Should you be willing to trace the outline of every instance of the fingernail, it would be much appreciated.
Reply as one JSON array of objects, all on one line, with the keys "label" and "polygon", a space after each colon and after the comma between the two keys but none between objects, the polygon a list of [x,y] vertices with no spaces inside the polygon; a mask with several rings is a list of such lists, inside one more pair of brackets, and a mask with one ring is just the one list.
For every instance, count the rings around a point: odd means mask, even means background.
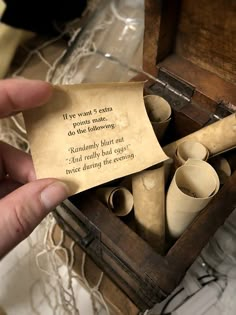
[{"label": "fingernail", "polygon": [[69,193],[69,189],[67,185],[64,183],[59,181],[55,181],[57,182],[54,182],[45,188],[41,193],[41,201],[46,209],[50,211],[51,210],[54,208],[64,200],[68,197]]}]

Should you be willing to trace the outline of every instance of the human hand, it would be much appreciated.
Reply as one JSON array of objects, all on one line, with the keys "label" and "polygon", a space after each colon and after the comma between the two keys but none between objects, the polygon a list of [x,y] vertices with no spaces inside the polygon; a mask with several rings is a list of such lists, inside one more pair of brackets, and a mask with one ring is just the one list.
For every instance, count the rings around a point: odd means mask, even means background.
[{"label": "human hand", "polygon": [[[48,179],[36,180],[31,156],[5,143],[0,142],[0,239],[0,259],[15,246],[29,235],[33,230],[47,214],[68,196],[68,190],[65,184],[55,179],[50,178]],[[6,117],[12,114],[31,108],[43,105],[50,97],[52,93],[52,87],[47,83],[40,81],[10,79],[6,80],[0,80],[0,118]]]}]

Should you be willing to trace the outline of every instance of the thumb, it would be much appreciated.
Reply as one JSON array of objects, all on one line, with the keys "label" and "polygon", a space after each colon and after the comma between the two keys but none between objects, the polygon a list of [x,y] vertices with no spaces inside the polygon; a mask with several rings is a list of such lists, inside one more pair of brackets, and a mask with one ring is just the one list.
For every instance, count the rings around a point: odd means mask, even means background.
[{"label": "thumb", "polygon": [[61,202],[68,197],[68,187],[63,183],[54,179],[42,179],[27,184],[21,187],[0,200],[0,258],[2,257],[15,246],[29,235],[33,230],[49,212]]}]

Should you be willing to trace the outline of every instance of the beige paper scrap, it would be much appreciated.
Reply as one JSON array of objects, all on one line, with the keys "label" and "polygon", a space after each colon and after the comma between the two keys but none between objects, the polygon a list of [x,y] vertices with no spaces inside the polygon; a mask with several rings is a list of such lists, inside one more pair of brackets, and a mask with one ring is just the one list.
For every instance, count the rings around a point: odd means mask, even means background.
[{"label": "beige paper scrap", "polygon": [[135,218],[137,225],[138,231],[141,237],[145,239],[148,243],[160,253],[163,253],[165,240],[165,190],[164,169],[164,165],[156,169],[146,170],[136,174],[132,178],[132,188],[134,200],[134,210]]},{"label": "beige paper scrap", "polygon": [[[28,40],[34,37],[35,33],[8,25],[3,23],[0,23],[0,50],[1,54],[0,69],[0,78],[4,78],[7,72],[18,47],[23,43]],[[0,11],[1,11],[1,7],[0,6]],[[0,18],[1,16],[1,12],[0,13]]]},{"label": "beige paper scrap", "polygon": [[209,155],[212,156],[236,147],[236,114],[234,113],[230,115],[197,131],[184,137],[165,146],[163,149],[169,157],[173,157],[179,144],[187,140],[200,142],[203,145],[209,150]]},{"label": "beige paper scrap", "polygon": [[112,180],[137,172],[166,160],[167,158],[156,138],[146,112],[143,99],[143,82],[133,82],[131,83],[108,83],[55,86],[53,96],[49,103],[44,106],[26,112],[24,116],[37,178],[43,178],[50,177],[57,178],[68,183],[72,194],[86,190]]},{"label": "beige paper scrap", "polygon": [[129,190],[124,187],[102,187],[97,189],[96,194],[99,200],[101,200],[108,208],[110,210],[117,216],[125,216],[129,214],[133,208],[133,196]]},{"label": "beige paper scrap", "polygon": [[6,4],[2,1],[4,0],[0,0],[0,17],[1,17],[6,7]]},{"label": "beige paper scrap", "polygon": [[147,95],[144,97],[144,101],[147,112],[153,128],[158,140],[162,140],[163,137],[171,119],[171,107],[167,101],[163,98],[157,95]]},{"label": "beige paper scrap", "polygon": [[231,176],[232,172],[230,164],[224,157],[220,156],[214,156],[209,162],[213,167],[217,173],[219,177],[220,183],[223,185],[225,183],[229,176]]},{"label": "beige paper scrap", "polygon": [[188,141],[181,142],[178,146],[175,154],[174,157],[175,166],[176,168],[182,165],[189,159],[203,160],[205,161],[209,158],[209,153],[208,149],[199,142],[187,140]]},{"label": "beige paper scrap", "polygon": [[207,162],[200,160],[189,159],[186,163],[177,169],[167,192],[166,203],[167,224],[169,233],[171,237],[176,238],[180,236],[197,215],[210,201],[218,191],[220,185],[218,176],[213,167]]}]

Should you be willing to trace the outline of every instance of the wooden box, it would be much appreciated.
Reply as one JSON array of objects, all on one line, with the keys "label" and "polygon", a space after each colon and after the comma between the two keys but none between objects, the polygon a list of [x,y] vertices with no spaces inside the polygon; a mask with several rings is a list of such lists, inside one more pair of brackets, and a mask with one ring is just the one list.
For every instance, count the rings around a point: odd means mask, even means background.
[{"label": "wooden box", "polygon": [[[176,139],[180,138],[232,113],[236,110],[236,33],[236,3],[232,0],[200,1],[188,0],[146,0],[145,7],[144,66],[145,71],[154,76],[157,80],[150,79],[146,84],[145,93],[150,94],[157,94],[167,99],[171,105],[173,112],[172,122],[162,145]],[[57,208],[55,215],[58,223],[67,233],[92,259],[141,311],[148,309],[165,298],[174,290],[209,239],[236,207],[236,173],[235,171],[213,200],[200,214],[183,234],[168,250],[163,256],[157,253],[126,224],[116,217],[100,202],[96,198],[93,190],[88,191],[74,196]],[[231,150],[234,164],[236,159],[235,150]],[[137,79],[146,78],[141,75]]]}]

